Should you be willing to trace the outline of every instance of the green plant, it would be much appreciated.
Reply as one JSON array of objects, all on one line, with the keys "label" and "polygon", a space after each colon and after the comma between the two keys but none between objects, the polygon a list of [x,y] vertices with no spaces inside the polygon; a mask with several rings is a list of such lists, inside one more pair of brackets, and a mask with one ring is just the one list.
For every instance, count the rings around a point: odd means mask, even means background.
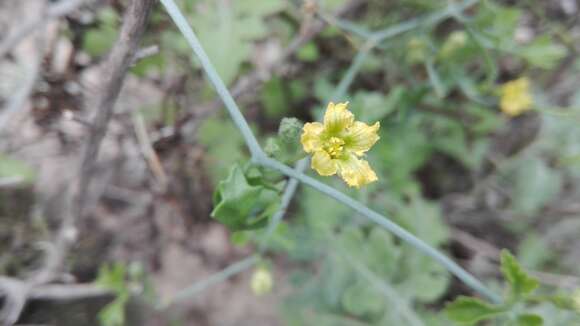
[{"label": "green plant", "polygon": [[[491,303],[466,298],[458,300],[460,315],[481,312],[481,318],[509,314],[505,308],[526,296],[532,286],[516,261],[504,255],[504,274],[517,288],[509,297],[501,298],[457,264],[439,252],[450,237],[437,202],[426,199],[447,192],[461,192],[470,187],[474,175],[486,169],[492,144],[489,137],[508,123],[495,109],[498,103],[497,81],[499,61],[508,57],[532,69],[545,69],[558,63],[564,52],[560,45],[539,37],[527,43],[514,44],[514,36],[522,10],[502,6],[492,1],[451,3],[421,17],[408,20],[381,30],[371,31],[363,24],[327,19],[333,26],[347,33],[354,49],[340,49],[347,53],[357,52],[346,71],[330,71],[322,69],[309,81],[319,102],[351,100],[353,111],[365,121],[380,120],[383,127],[380,132],[381,140],[368,155],[370,163],[377,162],[377,176],[382,182],[357,192],[330,181],[332,187],[304,174],[309,162],[295,149],[299,136],[294,133],[286,143],[280,133],[266,141],[263,149],[225,85],[220,76],[220,69],[215,69],[202,45],[173,1],[165,0],[163,4],[197,56],[203,68],[229,113],[236,128],[240,130],[250,154],[249,162],[235,165],[230,174],[218,187],[214,201],[214,217],[234,231],[233,240],[239,244],[256,243],[261,254],[268,250],[282,252],[299,261],[319,261],[329,279],[316,283],[317,276],[301,272],[296,278],[297,293],[289,298],[286,315],[292,324],[355,324],[408,323],[420,326],[425,320],[435,325],[449,323],[445,316],[433,316],[424,304],[436,303],[447,289],[452,274]],[[524,194],[515,196],[510,204],[527,214],[537,211],[554,197],[561,185],[543,160],[520,169],[522,185],[515,186]],[[289,108],[288,99],[300,98],[304,82],[278,78],[269,82],[261,98],[270,120],[286,115]],[[300,183],[311,187],[298,195],[302,216],[287,224],[281,220]],[[464,177],[458,183],[447,175],[423,170],[436,168],[429,163],[441,156]],[[352,85],[366,74],[379,74],[387,93]],[[298,59],[307,63],[323,60],[318,47],[307,45],[298,53]],[[252,256],[219,273],[219,279],[250,268],[258,259]],[[537,324],[539,320],[534,313],[522,310],[513,316],[515,322]],[[417,176],[421,172],[433,178],[434,189],[424,189]],[[533,199],[532,190],[545,183],[554,184]],[[315,106],[309,113],[315,117],[321,115],[321,106]],[[390,305],[405,307],[400,314],[389,309]],[[337,200],[352,210],[336,205],[330,198]],[[367,248],[369,255],[357,253],[362,247]],[[324,34],[328,38],[338,34],[331,30]],[[451,25],[451,29],[439,28],[442,22]],[[378,214],[378,210],[387,212],[391,218]],[[396,240],[382,229],[391,232],[401,240]],[[546,56],[549,60],[540,63],[537,58]],[[478,7],[467,15],[465,9]],[[296,163],[294,170],[284,164]],[[415,55],[408,57],[410,47]]]},{"label": "green plant", "polygon": [[[532,277],[519,265],[514,256],[510,254],[507,250],[503,250],[501,256],[501,271],[507,283],[508,289],[505,295],[505,300],[503,304],[492,305],[484,302],[476,298],[468,297],[459,297],[453,302],[447,305],[446,312],[450,319],[458,323],[471,325],[484,320],[490,320],[501,321],[501,325],[510,325],[527,326],[544,325],[544,318],[540,315],[530,311],[530,306],[537,305],[544,303],[550,303],[561,309],[573,311],[578,311],[571,296],[561,295],[552,295],[548,296],[535,294],[539,284],[538,280]],[[575,319],[577,322],[580,315],[577,315]]]}]

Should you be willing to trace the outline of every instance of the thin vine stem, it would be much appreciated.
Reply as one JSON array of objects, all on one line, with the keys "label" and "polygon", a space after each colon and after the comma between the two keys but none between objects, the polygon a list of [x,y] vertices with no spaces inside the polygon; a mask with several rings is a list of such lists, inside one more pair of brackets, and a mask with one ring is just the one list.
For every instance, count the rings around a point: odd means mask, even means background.
[{"label": "thin vine stem", "polygon": [[252,132],[248,124],[235,101],[215,69],[197,37],[184,16],[173,0],[161,0],[161,2],[172,19],[186,40],[199,60],[203,69],[207,75],[209,80],[214,86],[216,91],[223,102],[236,126],[240,131],[249,149],[253,159],[266,156]]},{"label": "thin vine stem", "polygon": [[[257,141],[237,105],[213,66],[211,62],[187,21],[173,0],[161,0],[167,11],[199,59],[202,66],[228,110],[233,121],[240,131],[252,155],[253,161],[258,164],[278,171],[291,178],[295,179],[344,204],[375,223],[389,231],[441,264],[449,271],[471,288],[494,303],[500,303],[501,299],[476,278],[448,257],[426,243],[384,216],[372,210],[366,206],[337,190],[289,167],[276,160],[267,157]],[[375,35],[375,40],[385,38],[391,34],[380,33]],[[478,0],[470,0],[465,3],[474,3]],[[447,15],[456,12],[449,9]],[[441,16],[447,17],[442,12]],[[453,6],[453,10],[459,9]]]},{"label": "thin vine stem", "polygon": [[273,159],[265,158],[256,163],[276,170],[289,177],[296,179],[305,184],[347,206],[363,216],[389,231],[404,241],[438,262],[454,275],[468,286],[492,302],[496,303],[500,303],[501,299],[476,278],[448,257],[440,252],[397,224],[392,221],[387,217],[378,213],[334,188],[302,173],[299,173],[293,169]]},{"label": "thin vine stem", "polygon": [[[259,247],[259,251],[262,252],[266,250],[266,247],[272,235],[282,220],[294,195],[297,190],[299,184],[298,180],[294,178],[290,178],[286,186],[282,195],[280,207],[276,213],[272,216],[267,229],[266,233],[264,237],[261,241]],[[304,158],[296,163],[294,170],[300,173],[304,171],[308,165],[310,160],[308,158]]]},{"label": "thin vine stem", "polygon": [[183,289],[176,293],[173,297],[166,301],[161,303],[157,308],[160,309],[165,309],[176,303],[196,296],[213,285],[226,280],[234,275],[249,269],[259,262],[259,257],[255,255],[251,255],[233,264],[203,280],[195,283],[190,286]]},{"label": "thin vine stem", "polygon": [[[345,96],[350,86],[358,74],[363,64],[372,50],[386,40],[418,27],[427,22],[431,24],[435,24],[443,19],[456,16],[479,1],[480,0],[467,0],[458,6],[451,4],[444,9],[439,13],[431,14],[421,18],[417,18],[374,32],[367,31],[357,25],[334,18],[334,17],[318,13],[322,18],[331,24],[333,24],[347,31],[352,32],[367,39],[354,58],[346,72],[330,97],[329,101],[341,101]],[[273,216],[269,224],[265,238],[260,242],[260,251],[264,251],[266,245],[272,234],[282,219],[290,202],[295,194],[299,185],[296,179],[291,178],[284,190],[280,208]],[[309,161],[305,159],[296,164],[295,169],[297,173],[303,173],[306,169]]]},{"label": "thin vine stem", "polygon": [[456,16],[458,12],[461,12],[476,4],[480,0],[467,0],[459,4],[455,4],[451,0],[449,5],[444,9],[438,12],[421,17],[415,18],[396,25],[395,26],[386,28],[372,33],[370,37],[372,39],[378,44],[389,38],[406,32],[423,25],[423,26],[436,24],[448,18]]}]

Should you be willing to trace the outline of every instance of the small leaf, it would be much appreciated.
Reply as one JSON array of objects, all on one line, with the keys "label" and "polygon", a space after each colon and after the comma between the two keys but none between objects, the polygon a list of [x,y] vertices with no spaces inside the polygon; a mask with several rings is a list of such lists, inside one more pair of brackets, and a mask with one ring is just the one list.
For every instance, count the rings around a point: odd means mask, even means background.
[{"label": "small leaf", "polygon": [[125,283],[126,270],[125,265],[121,263],[116,263],[111,265],[105,265],[101,266],[97,279],[95,282],[98,286],[114,291],[116,297],[112,302],[108,304],[99,312],[98,317],[101,325],[108,326],[121,326],[125,324],[125,306],[129,299],[129,291]]},{"label": "small leaf", "polygon": [[117,27],[119,18],[116,12],[109,8],[107,8],[99,13],[98,18],[99,23],[98,27],[87,31],[83,40],[83,48],[90,56],[101,56],[108,52],[116,40],[118,32]]},{"label": "small leaf", "polygon": [[229,228],[230,230],[235,231],[260,228],[266,225],[268,217],[272,215],[277,209],[279,202],[279,196],[276,192],[261,185],[251,185],[239,165],[235,165],[226,180],[221,181],[214,195],[214,201],[215,207],[211,215]]},{"label": "small leaf", "polygon": [[559,294],[553,295],[545,295],[533,296],[529,297],[529,300],[535,302],[549,302],[556,307],[563,310],[576,311],[580,311],[580,305],[577,307],[573,297],[567,295]]},{"label": "small leaf", "polygon": [[368,249],[365,254],[368,267],[378,275],[388,277],[392,277],[398,269],[398,260],[401,253],[399,246],[396,245],[392,235],[386,231],[380,228],[373,228],[368,236]]},{"label": "small leaf", "polygon": [[541,326],[545,323],[543,323],[543,319],[541,316],[533,314],[525,314],[518,316],[517,323],[518,326]]},{"label": "small leaf", "polygon": [[520,53],[530,64],[545,69],[552,69],[567,53],[566,47],[559,44],[554,43],[549,35],[543,35],[534,40],[533,42],[523,48]]},{"label": "small leaf", "polygon": [[98,317],[101,325],[106,326],[121,326],[125,325],[125,306],[128,300],[128,294],[118,295],[117,298],[107,305],[99,312]]},{"label": "small leaf", "polygon": [[417,268],[422,272],[410,272],[407,277],[408,279],[403,283],[404,287],[398,287],[406,293],[411,293],[417,301],[427,303],[434,302],[442,296],[446,291],[450,282],[450,276],[448,271],[440,265],[424,256],[420,257],[407,264],[417,264]]},{"label": "small leaf", "polygon": [[243,1],[206,1],[205,10],[194,10],[192,14],[192,20],[199,39],[221,78],[226,84],[230,84],[235,78],[244,63],[250,60],[253,42],[268,35],[270,31],[265,20],[267,16],[283,10],[286,6],[286,2],[282,0],[271,0],[267,1],[253,0]]},{"label": "small leaf", "polygon": [[488,304],[476,298],[464,297],[462,296],[446,306],[445,311],[449,318],[454,321],[465,324],[473,324],[479,321],[491,318],[499,315],[506,311],[504,308]]},{"label": "small leaf", "polygon": [[95,283],[100,286],[107,289],[113,290],[117,292],[121,292],[125,291],[125,281],[126,269],[124,264],[120,263],[116,263],[111,265],[106,264],[101,267],[97,279]]},{"label": "small leaf", "polygon": [[517,300],[523,296],[531,294],[539,285],[538,280],[528,275],[525,271],[519,264],[514,256],[504,249],[501,253],[501,269],[502,273],[510,285],[510,291],[511,299]]}]

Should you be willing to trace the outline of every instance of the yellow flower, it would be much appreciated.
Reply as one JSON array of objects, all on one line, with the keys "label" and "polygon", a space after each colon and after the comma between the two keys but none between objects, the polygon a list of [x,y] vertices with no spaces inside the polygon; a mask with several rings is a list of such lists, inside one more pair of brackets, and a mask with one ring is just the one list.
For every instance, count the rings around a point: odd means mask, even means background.
[{"label": "yellow flower", "polygon": [[349,186],[359,187],[377,180],[377,176],[366,160],[360,159],[379,139],[377,133],[380,126],[379,121],[371,126],[354,120],[354,115],[347,108],[348,102],[336,104],[330,102],[327,107],[323,122],[306,123],[303,128],[303,132],[301,136],[301,142],[305,151],[313,154],[311,167],[323,176],[330,176],[338,173]]},{"label": "yellow flower", "polygon": [[500,90],[501,94],[500,106],[502,111],[506,114],[513,117],[518,115],[530,109],[533,103],[533,101],[529,91],[529,80],[524,77],[508,82],[501,86]]},{"label": "yellow flower", "polygon": [[259,296],[271,292],[273,285],[273,280],[271,272],[267,269],[263,267],[258,267],[254,272],[251,279],[251,288],[254,293]]}]

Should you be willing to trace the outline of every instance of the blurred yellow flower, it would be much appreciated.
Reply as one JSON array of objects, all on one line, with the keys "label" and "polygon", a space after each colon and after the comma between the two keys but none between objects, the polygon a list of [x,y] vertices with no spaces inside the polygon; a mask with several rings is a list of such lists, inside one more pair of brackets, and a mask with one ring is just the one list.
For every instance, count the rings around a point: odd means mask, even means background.
[{"label": "blurred yellow flower", "polygon": [[371,126],[359,121],[354,121],[354,114],[347,109],[348,102],[336,104],[332,103],[328,104],[322,123],[316,122],[304,124],[301,140],[304,150],[308,153],[313,153],[311,167],[323,176],[330,176],[338,173],[349,186],[357,188],[377,180],[377,176],[366,160],[360,159],[379,139],[378,132],[380,125],[378,121]]},{"label": "blurred yellow flower", "polygon": [[252,276],[251,283],[251,288],[255,295],[263,295],[271,292],[273,285],[273,280],[271,272],[267,269],[263,267],[258,267],[254,272]]},{"label": "blurred yellow flower", "polygon": [[502,85],[500,91],[501,95],[500,106],[502,111],[506,114],[513,117],[518,115],[530,109],[533,103],[531,95],[529,91],[529,79],[523,77],[506,83]]}]

